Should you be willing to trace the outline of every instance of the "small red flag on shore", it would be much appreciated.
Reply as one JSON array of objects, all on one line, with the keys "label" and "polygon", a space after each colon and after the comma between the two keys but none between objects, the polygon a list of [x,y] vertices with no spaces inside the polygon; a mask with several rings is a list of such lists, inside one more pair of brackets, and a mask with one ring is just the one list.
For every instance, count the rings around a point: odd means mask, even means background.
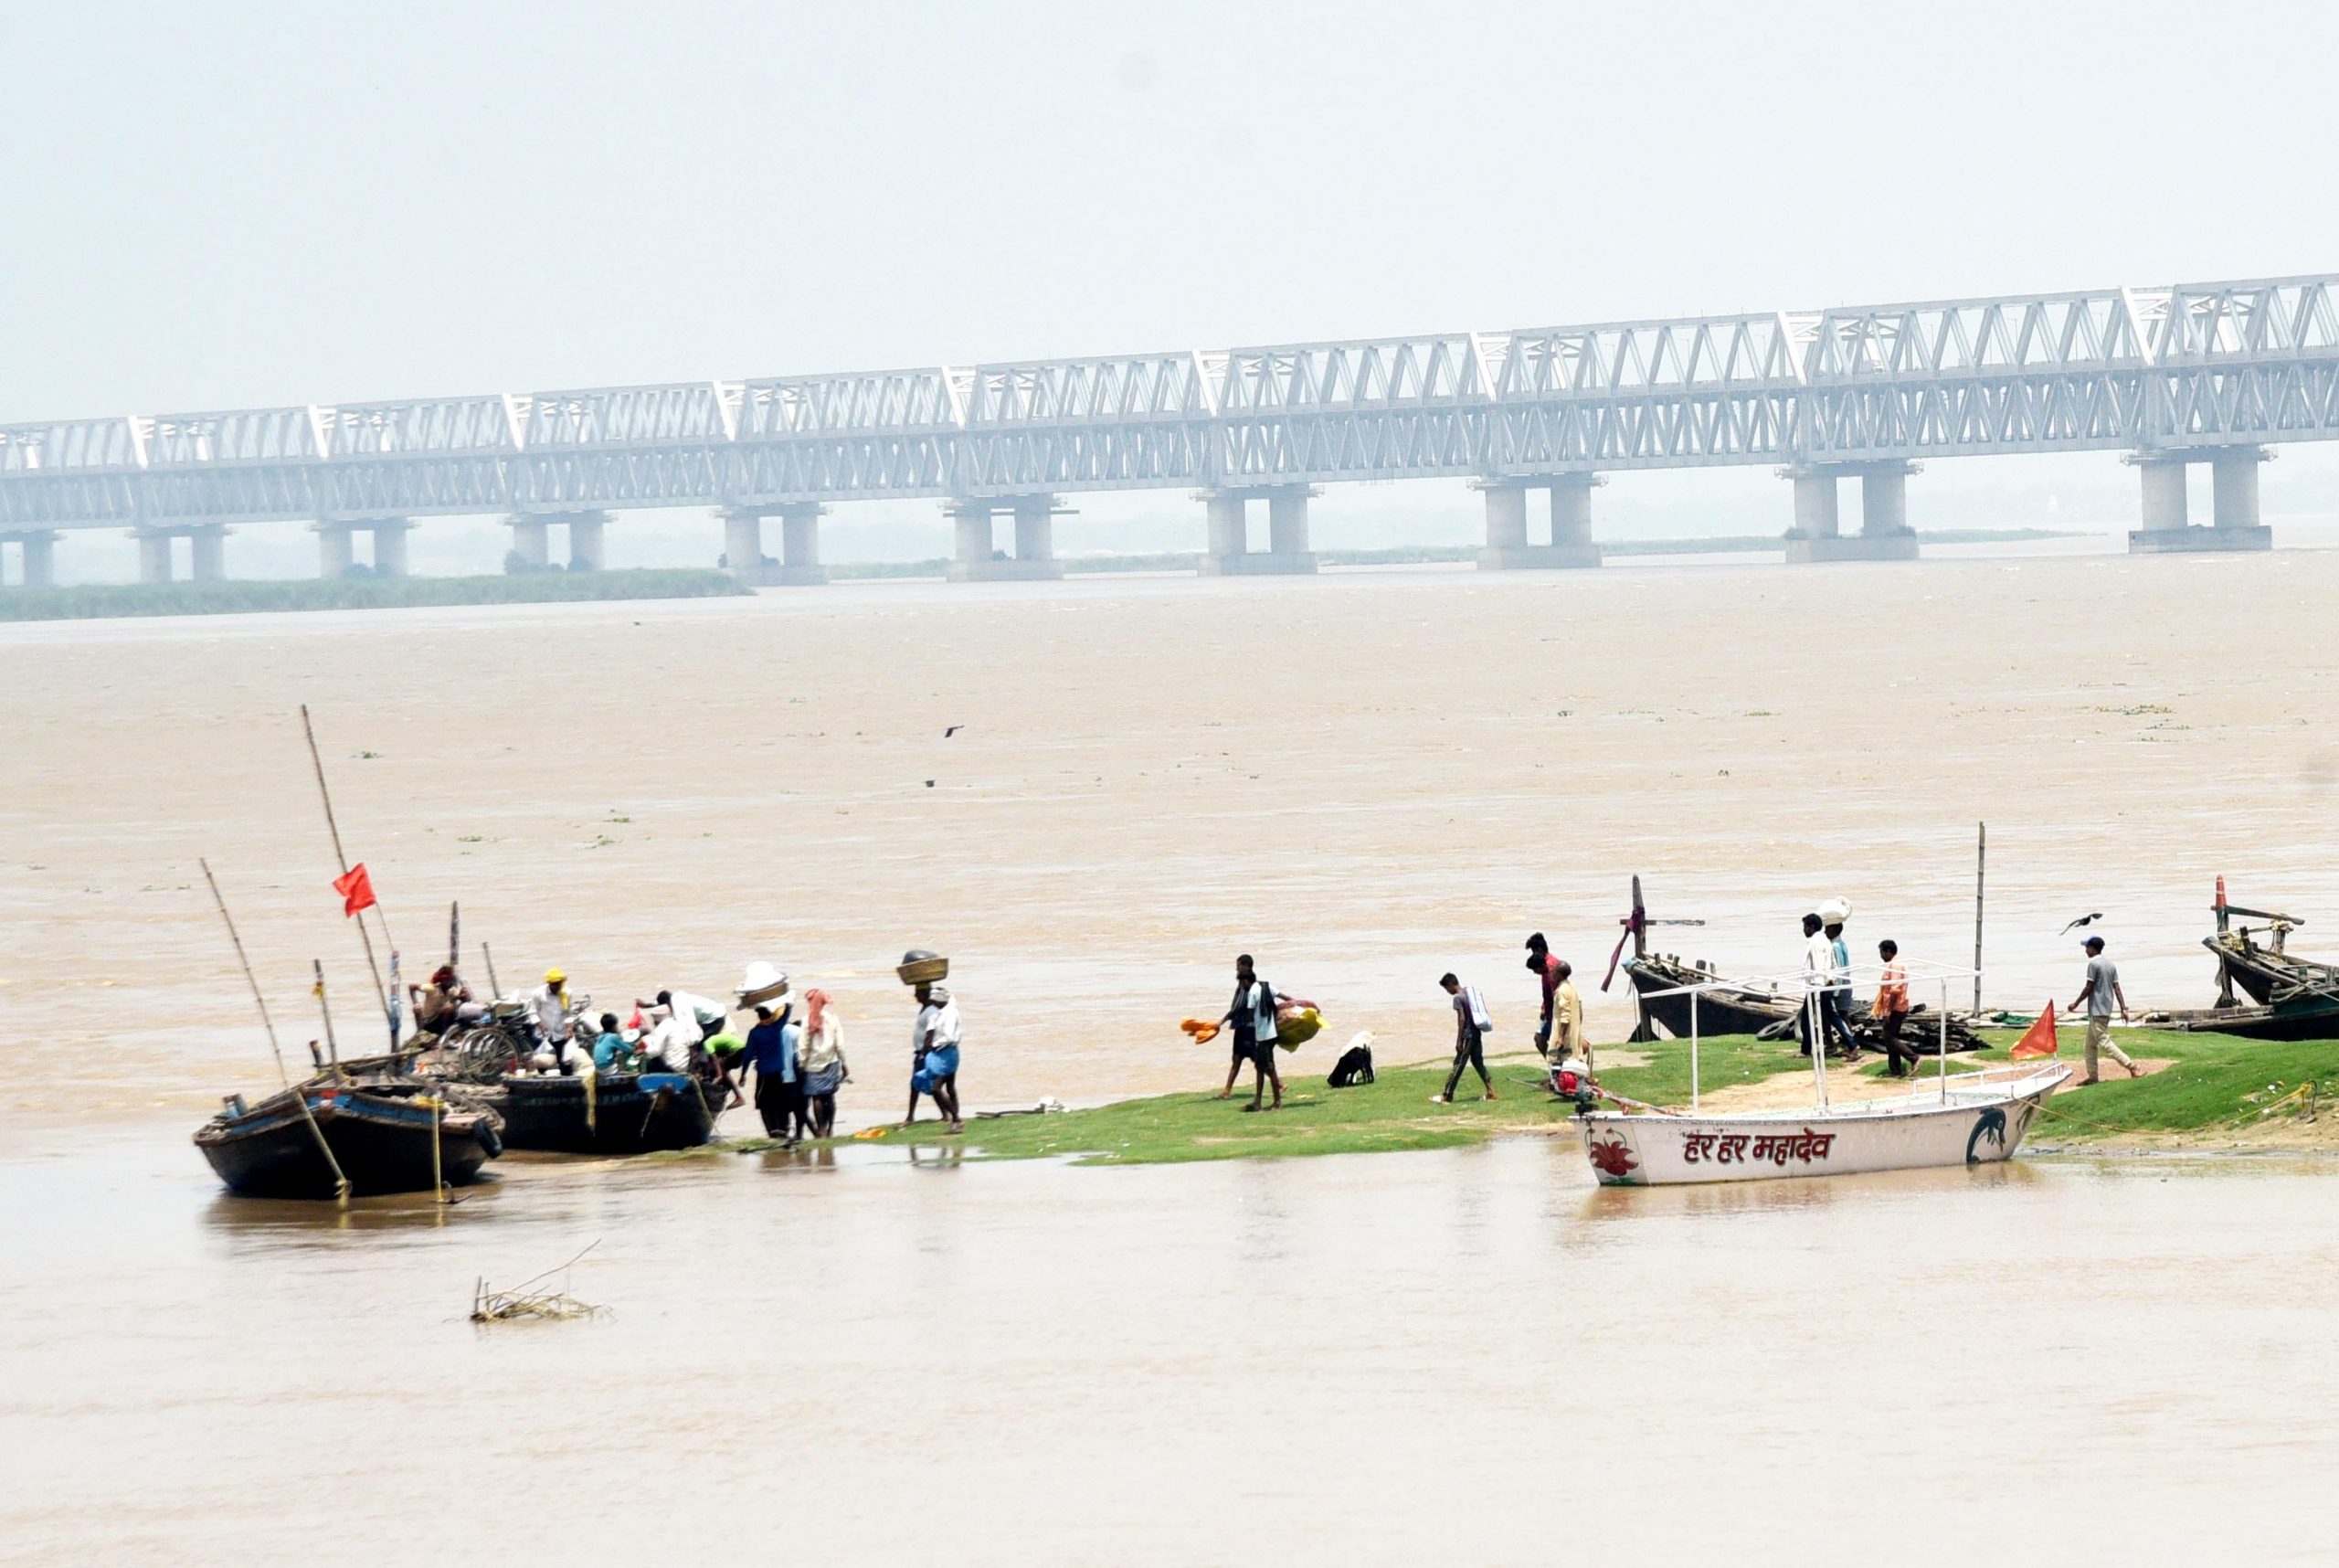
[{"label": "small red flag on shore", "polygon": [[344,896],[345,916],[353,917],[365,909],[376,906],[376,900],[365,865],[361,862],[341,876],[333,880],[333,887]]},{"label": "small red flag on shore", "polygon": [[2050,999],[2044,1012],[2012,1048],[2010,1054],[2013,1059],[2020,1060],[2057,1055],[2059,1048],[2055,1008]]}]

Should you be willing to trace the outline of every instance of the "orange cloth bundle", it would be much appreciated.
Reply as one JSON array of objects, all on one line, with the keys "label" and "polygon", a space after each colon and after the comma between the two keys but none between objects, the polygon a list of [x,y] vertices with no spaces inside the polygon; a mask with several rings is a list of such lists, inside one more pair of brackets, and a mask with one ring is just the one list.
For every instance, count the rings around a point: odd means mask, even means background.
[{"label": "orange cloth bundle", "polygon": [[1221,1022],[1189,1018],[1182,1021],[1180,1026],[1182,1031],[1188,1033],[1195,1044],[1206,1044],[1217,1037],[1221,1030]]}]

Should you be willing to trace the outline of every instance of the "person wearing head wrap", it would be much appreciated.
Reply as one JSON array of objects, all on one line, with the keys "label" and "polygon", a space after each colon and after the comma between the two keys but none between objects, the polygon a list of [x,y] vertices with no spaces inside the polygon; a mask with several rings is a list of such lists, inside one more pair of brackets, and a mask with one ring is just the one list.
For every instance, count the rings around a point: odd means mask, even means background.
[{"label": "person wearing head wrap", "polygon": [[825,991],[814,988],[804,994],[807,1010],[799,1058],[810,1137],[824,1139],[833,1135],[837,1091],[849,1074],[843,1052],[843,1027]]},{"label": "person wearing head wrap", "polygon": [[914,1123],[919,1096],[930,1096],[953,1133],[964,1130],[955,1079],[959,1065],[962,1029],[959,1013],[948,990],[938,984],[920,984],[914,992],[921,1007],[914,1029],[914,1071],[905,1127]]},{"label": "person wearing head wrap", "polygon": [[452,965],[442,965],[431,975],[428,986],[409,985],[408,991],[418,1030],[433,1034],[442,1033],[458,1021],[461,1004],[471,1000],[470,990],[462,985]]}]

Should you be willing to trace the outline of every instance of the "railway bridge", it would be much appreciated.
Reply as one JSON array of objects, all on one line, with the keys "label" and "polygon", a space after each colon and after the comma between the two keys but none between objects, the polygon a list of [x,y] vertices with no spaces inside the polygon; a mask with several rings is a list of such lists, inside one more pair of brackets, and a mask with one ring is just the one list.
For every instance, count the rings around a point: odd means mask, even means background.
[{"label": "railway bridge", "polygon": [[[1204,573],[1312,572],[1307,503],[1328,483],[1437,477],[1466,481],[1484,494],[1487,568],[1597,566],[1593,493],[1608,472],[1719,465],[1769,466],[1791,484],[1791,560],[1912,558],[1906,487],[1927,459],[2042,452],[2118,453],[2141,477],[2135,551],[2269,549],[2257,479],[2272,444],[2339,435],[2339,328],[2331,275],[990,365],[0,424],[0,544],[15,547],[23,583],[48,583],[59,530],[118,528],[135,538],[145,580],[167,580],[182,536],[197,579],[222,575],[224,532],[238,524],[303,521],[316,529],[323,574],[350,569],[355,533],[370,534],[376,573],[405,571],[407,532],[431,516],[503,514],[523,565],[548,566],[556,528],[574,568],[599,566],[611,511],[706,507],[721,514],[731,568],[757,582],[819,583],[820,517],[853,502],[934,498],[954,521],[954,579],[1056,576],[1051,524],[1071,493],[1136,489],[1186,490],[1205,512]],[[2204,526],[2186,516],[2186,466],[2212,466],[2213,518]],[[1857,530],[1840,525],[1845,480],[1858,480]],[[1249,548],[1253,506],[1265,512],[1266,548]],[[1000,518],[1012,521],[1012,552],[995,547]]]}]

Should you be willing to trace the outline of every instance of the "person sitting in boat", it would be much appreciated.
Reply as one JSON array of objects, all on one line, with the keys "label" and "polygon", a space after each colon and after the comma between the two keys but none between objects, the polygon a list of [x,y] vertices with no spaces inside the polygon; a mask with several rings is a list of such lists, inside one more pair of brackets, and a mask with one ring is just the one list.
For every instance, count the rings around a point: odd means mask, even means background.
[{"label": "person sitting in boat", "polygon": [[651,1070],[676,1073],[689,1072],[692,1049],[702,1044],[704,1036],[694,1012],[670,991],[660,991],[654,1002],[636,1004],[654,1024],[644,1043],[644,1052]]},{"label": "person sitting in boat", "polygon": [[471,991],[461,983],[452,965],[442,965],[433,972],[427,986],[411,984],[407,988],[418,1031],[436,1036],[444,1033],[459,1021],[462,1005],[472,1001]]},{"label": "person sitting in boat", "polygon": [[597,1075],[634,1071],[635,1055],[619,1028],[619,1021],[614,1012],[603,1012],[599,1020],[599,1032],[592,1049],[592,1060]]}]

